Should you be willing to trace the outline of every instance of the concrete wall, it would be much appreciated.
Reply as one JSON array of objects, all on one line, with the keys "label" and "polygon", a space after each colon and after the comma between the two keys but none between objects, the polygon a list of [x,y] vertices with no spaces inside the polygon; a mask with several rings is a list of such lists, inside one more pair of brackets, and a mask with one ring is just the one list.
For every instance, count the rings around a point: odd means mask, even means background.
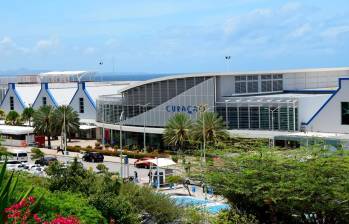
[{"label": "concrete wall", "polygon": [[319,110],[316,116],[305,126],[308,131],[325,132],[344,133],[349,133],[349,125],[341,125],[341,102],[349,102],[349,79],[340,79],[340,87],[336,93],[325,103],[321,110]]},{"label": "concrete wall", "polygon": [[[69,105],[77,112],[78,112],[80,119],[91,119],[95,120],[96,118],[96,109],[94,104],[89,96],[87,91],[85,87],[85,83],[81,82],[83,83],[78,83],[78,88],[71,101]],[[79,98],[83,98],[84,100],[84,113],[80,113],[79,102]]]},{"label": "concrete wall", "polygon": [[9,83],[7,92],[3,100],[1,105],[1,109],[5,111],[7,113],[11,111],[10,106],[10,97],[13,97],[14,101],[14,111],[19,112],[17,113],[22,113],[25,107],[21,101],[20,97],[16,91],[14,83]]},{"label": "concrete wall", "polygon": [[307,89],[326,88],[337,87],[338,85],[338,79],[342,77],[349,77],[349,70],[343,70],[339,71],[321,71],[315,72],[293,73],[285,73],[284,75],[284,79],[283,84],[284,90],[300,90]]},{"label": "concrete wall", "polygon": [[308,97],[302,97],[298,99],[298,127],[300,127],[302,122],[303,123],[304,123],[310,120],[310,119],[321,107],[331,95],[332,94],[321,94],[317,95],[313,95]]},{"label": "concrete wall", "polygon": [[[333,88],[338,86],[338,79],[342,77],[349,77],[349,70],[342,70],[338,71],[325,71],[307,72],[287,73],[283,73],[283,90],[302,90],[306,89],[329,88]],[[235,94],[235,79],[233,75],[229,76],[221,76],[217,77],[217,97],[218,101],[224,101],[223,96],[231,96]],[[261,81],[259,77],[259,88]],[[259,75],[263,75],[262,73]]]}]

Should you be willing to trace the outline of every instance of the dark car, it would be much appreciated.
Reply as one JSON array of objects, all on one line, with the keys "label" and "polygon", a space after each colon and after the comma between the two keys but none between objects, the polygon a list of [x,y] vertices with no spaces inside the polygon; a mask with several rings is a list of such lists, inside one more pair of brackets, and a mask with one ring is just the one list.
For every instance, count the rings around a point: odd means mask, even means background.
[{"label": "dark car", "polygon": [[102,162],[104,161],[104,157],[103,154],[94,152],[88,152],[83,155],[82,160],[89,162]]},{"label": "dark car", "polygon": [[53,162],[58,161],[57,158],[53,157],[44,157],[42,158],[41,158],[35,161],[35,164],[38,164],[42,166],[47,166]]}]

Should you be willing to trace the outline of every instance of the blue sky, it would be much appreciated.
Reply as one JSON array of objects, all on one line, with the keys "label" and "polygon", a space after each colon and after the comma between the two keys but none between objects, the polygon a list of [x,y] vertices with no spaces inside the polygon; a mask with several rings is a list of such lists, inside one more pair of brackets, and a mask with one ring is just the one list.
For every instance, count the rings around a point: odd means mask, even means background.
[{"label": "blue sky", "polygon": [[[125,1],[109,0],[111,1],[73,0],[49,1],[45,0],[27,1],[11,0],[13,1],[2,1],[0,9],[0,70],[15,70],[20,68],[54,70],[82,70],[110,71],[127,72],[168,73],[237,70],[262,70],[292,68],[349,66],[349,5],[347,0],[318,0],[296,1],[270,0],[171,0],[151,0]],[[231,56],[228,67],[224,58],[227,54]],[[99,65],[98,61],[103,61],[103,65]]]}]

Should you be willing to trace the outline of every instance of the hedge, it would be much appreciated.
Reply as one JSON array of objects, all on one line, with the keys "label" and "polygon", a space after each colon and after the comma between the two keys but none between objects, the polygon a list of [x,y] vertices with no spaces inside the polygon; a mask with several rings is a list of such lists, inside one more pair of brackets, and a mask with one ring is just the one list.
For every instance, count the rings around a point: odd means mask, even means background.
[{"label": "hedge", "polygon": [[[73,152],[95,152],[100,153],[107,156],[119,156],[120,154],[120,152],[118,151],[114,151],[97,149],[93,149],[89,147],[87,148],[83,148],[79,146],[67,146],[67,150]],[[169,154],[164,153],[160,153],[156,152],[146,153],[135,151],[125,151],[124,149],[123,154],[123,155],[127,155],[130,158],[138,159],[146,157],[169,157]]]}]

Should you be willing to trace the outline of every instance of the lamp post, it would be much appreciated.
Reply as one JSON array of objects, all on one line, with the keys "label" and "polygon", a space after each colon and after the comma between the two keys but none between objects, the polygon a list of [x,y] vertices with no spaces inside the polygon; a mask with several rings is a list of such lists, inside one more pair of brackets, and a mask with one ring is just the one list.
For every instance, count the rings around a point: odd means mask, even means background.
[{"label": "lamp post", "polygon": [[231,100],[225,100],[225,108],[226,112],[225,110],[226,114],[226,129],[230,128],[229,127],[228,114],[228,109],[227,105],[230,101],[231,103]]},{"label": "lamp post", "polygon": [[146,117],[145,117],[147,106],[151,104],[149,103],[147,103],[143,105],[139,104],[135,105],[138,106],[145,108],[145,110],[143,116],[143,147],[144,147],[143,149],[145,153],[147,152],[146,145]]},{"label": "lamp post", "polygon": [[231,56],[227,55],[226,57],[225,55],[226,65],[226,70],[228,73],[229,69],[229,61],[231,58]]},{"label": "lamp post", "polygon": [[122,152],[123,154],[122,138],[122,123],[123,119],[124,111],[122,111],[119,119],[120,140],[120,153],[121,151],[120,156],[120,174],[122,180],[123,177],[123,156]]}]

